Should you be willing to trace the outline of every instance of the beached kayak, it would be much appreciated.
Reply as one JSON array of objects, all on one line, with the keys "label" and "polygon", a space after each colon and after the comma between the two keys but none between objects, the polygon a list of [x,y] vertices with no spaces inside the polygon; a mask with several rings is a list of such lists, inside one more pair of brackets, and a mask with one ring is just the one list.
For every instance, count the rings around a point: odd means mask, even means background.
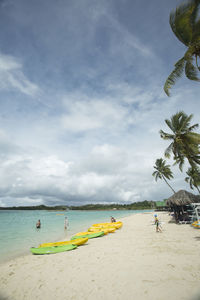
[{"label": "beached kayak", "polygon": [[123,224],[121,221],[117,221],[119,222],[114,222],[110,223],[112,222],[103,223],[93,224],[92,227],[103,227],[101,228],[106,227],[113,227],[117,229],[121,228]]},{"label": "beached kayak", "polygon": [[76,245],[78,246],[83,244],[87,242],[88,240],[88,238],[86,237],[84,238],[79,238],[73,241],[72,240],[66,241],[56,242],[46,243],[40,244],[38,248],[44,247],[48,247],[59,246],[67,245],[71,244]]},{"label": "beached kayak", "polygon": [[34,254],[42,255],[43,254],[52,254],[62,252],[69,251],[77,248],[77,245],[70,244],[68,245],[59,246],[51,247],[47,247],[33,248],[35,247],[30,248],[30,251]]},{"label": "beached kayak", "polygon": [[192,223],[193,228],[194,227],[199,229],[200,227],[200,220],[198,220]]},{"label": "beached kayak", "polygon": [[100,231],[101,232],[90,233],[92,232],[87,232],[83,235],[76,235],[72,236],[71,240],[77,239],[81,237],[83,238],[84,237],[88,237],[88,239],[90,239],[100,237],[104,235],[104,232]]},{"label": "beached kayak", "polygon": [[112,233],[116,231],[116,228],[112,227],[101,227],[103,226],[96,227],[98,226],[94,227],[93,226],[89,228],[88,231],[91,232],[95,232],[102,231],[105,233],[103,234]]},{"label": "beached kayak", "polygon": [[74,235],[79,236],[81,236],[86,235],[86,236],[92,233],[88,232],[79,232]]},{"label": "beached kayak", "polygon": [[103,228],[93,227],[95,228],[91,227],[87,229],[89,230],[88,231],[91,235],[91,233],[103,231],[105,236],[107,234],[109,233],[109,229]]}]

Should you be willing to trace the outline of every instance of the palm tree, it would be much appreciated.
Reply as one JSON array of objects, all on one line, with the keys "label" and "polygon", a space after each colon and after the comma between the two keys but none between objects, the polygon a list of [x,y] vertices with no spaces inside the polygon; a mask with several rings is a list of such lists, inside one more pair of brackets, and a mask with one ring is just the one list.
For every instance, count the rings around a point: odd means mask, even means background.
[{"label": "palm tree", "polygon": [[198,164],[200,164],[200,153],[199,149],[200,139],[200,134],[192,132],[194,129],[198,128],[199,124],[190,125],[190,122],[193,116],[192,114],[188,116],[182,111],[172,116],[170,120],[166,119],[165,121],[168,126],[172,131],[172,135],[161,130],[160,131],[160,135],[163,139],[172,141],[168,147],[165,151],[165,157],[170,158],[171,151],[174,155],[175,164],[178,164],[181,171],[186,157],[191,167],[195,167]]},{"label": "palm tree", "polygon": [[[200,18],[198,12],[200,5],[200,0],[190,0],[186,3],[182,4],[176,8],[176,10],[171,12],[169,21],[171,28],[173,32],[176,36],[187,48],[187,49],[183,57],[176,62],[174,69],[167,79],[165,83],[164,88],[165,93],[169,96],[170,95],[169,90],[175,83],[178,78],[182,76],[182,75],[185,70],[185,74],[188,79],[196,81],[200,81],[198,77],[198,71],[200,71],[200,67],[198,65],[198,58],[200,58]],[[194,58],[196,62],[196,65],[194,65]]]},{"label": "palm tree", "polygon": [[174,189],[170,186],[166,179],[171,180],[169,179],[173,178],[173,174],[171,170],[170,169],[170,165],[166,165],[166,161],[161,158],[156,160],[154,168],[157,170],[152,173],[152,176],[154,176],[156,181],[159,179],[163,179],[173,192],[174,193],[175,193]]},{"label": "palm tree", "polygon": [[199,185],[200,187],[200,169],[197,167],[193,167],[195,168],[189,168],[187,172],[185,173],[189,176],[185,178],[186,179],[184,180],[190,184],[190,187],[192,190],[194,186],[198,191],[200,194],[200,191],[198,187]]}]

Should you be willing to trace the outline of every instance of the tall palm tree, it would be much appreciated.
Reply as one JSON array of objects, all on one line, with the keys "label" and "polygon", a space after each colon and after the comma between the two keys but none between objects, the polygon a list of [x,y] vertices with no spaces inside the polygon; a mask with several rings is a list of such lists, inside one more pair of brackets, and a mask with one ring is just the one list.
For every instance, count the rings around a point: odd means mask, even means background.
[{"label": "tall palm tree", "polygon": [[175,164],[178,164],[181,171],[186,157],[191,167],[195,167],[198,164],[200,164],[200,151],[199,147],[200,143],[200,134],[192,132],[194,129],[198,128],[199,124],[190,125],[190,122],[193,116],[192,114],[188,116],[182,111],[172,116],[170,120],[166,118],[165,122],[172,131],[172,135],[161,130],[160,131],[160,135],[163,139],[172,141],[168,147],[165,151],[165,157],[170,158],[171,151],[174,156]]},{"label": "tall palm tree", "polygon": [[154,168],[157,170],[152,173],[152,176],[154,176],[156,181],[159,179],[163,179],[173,192],[174,193],[175,193],[174,189],[171,187],[166,179],[171,180],[169,179],[173,178],[173,174],[171,170],[170,169],[170,165],[166,165],[166,161],[161,158],[156,160]]},{"label": "tall palm tree", "polygon": [[[170,95],[169,90],[175,83],[178,78],[181,77],[184,71],[187,78],[196,81],[200,81],[198,77],[198,71],[200,71],[200,67],[198,65],[198,58],[200,58],[200,17],[198,13],[198,10],[200,6],[200,0],[189,0],[189,1],[177,7],[176,10],[171,12],[169,21],[171,28],[173,32],[176,36],[187,48],[187,49],[183,57],[176,62],[174,69],[167,79],[165,83],[164,88],[165,93],[169,96]],[[194,58],[196,62],[196,65],[194,65]]]},{"label": "tall palm tree", "polygon": [[189,176],[185,178],[185,181],[189,183],[190,185],[190,187],[192,190],[194,186],[198,191],[200,194],[200,191],[198,187],[199,185],[200,187],[200,170],[197,166],[195,169],[195,167],[193,168],[189,168],[187,172],[185,173]]}]

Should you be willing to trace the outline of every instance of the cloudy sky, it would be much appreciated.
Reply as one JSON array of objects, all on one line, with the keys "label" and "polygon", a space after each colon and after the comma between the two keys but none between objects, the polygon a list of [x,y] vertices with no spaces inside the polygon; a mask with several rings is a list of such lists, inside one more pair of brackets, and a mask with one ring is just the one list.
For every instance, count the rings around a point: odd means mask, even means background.
[{"label": "cloudy sky", "polygon": [[[163,121],[182,109],[186,114],[194,114],[192,123],[199,123],[200,104],[199,99],[200,85],[187,80],[183,77],[172,90],[172,97],[167,97],[163,90],[165,80],[173,68],[174,63],[183,55],[185,48],[172,33],[169,23],[169,13],[181,2],[173,0],[49,0],[0,0],[0,206],[36,205],[40,204],[51,205],[77,205],[89,203],[128,203],[146,200],[161,200],[169,197],[172,193],[168,186],[162,181],[155,182],[152,173],[155,160],[162,157],[168,142],[162,140],[159,135],[159,130],[170,131]],[[183,188],[192,191],[184,181],[185,176],[175,165],[172,169],[175,178],[170,182],[176,191]]]}]

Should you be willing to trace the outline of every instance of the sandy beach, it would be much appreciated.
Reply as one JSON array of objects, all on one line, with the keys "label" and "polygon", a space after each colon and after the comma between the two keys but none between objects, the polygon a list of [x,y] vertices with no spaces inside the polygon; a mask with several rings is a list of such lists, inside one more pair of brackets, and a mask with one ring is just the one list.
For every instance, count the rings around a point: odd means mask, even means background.
[{"label": "sandy beach", "polygon": [[189,225],[179,225],[169,222],[171,218],[167,212],[157,213],[162,222],[163,233],[157,233],[153,224],[153,213],[135,214],[122,219],[124,226],[113,234],[109,234],[103,237],[89,240],[88,243],[72,251],[56,254],[40,256],[30,254],[25,256],[16,258],[0,265],[0,300],[9,300],[58,299],[83,299],[87,300],[100,299],[114,299],[118,300],[127,299],[181,300],[200,299],[200,230],[196,230]]}]

